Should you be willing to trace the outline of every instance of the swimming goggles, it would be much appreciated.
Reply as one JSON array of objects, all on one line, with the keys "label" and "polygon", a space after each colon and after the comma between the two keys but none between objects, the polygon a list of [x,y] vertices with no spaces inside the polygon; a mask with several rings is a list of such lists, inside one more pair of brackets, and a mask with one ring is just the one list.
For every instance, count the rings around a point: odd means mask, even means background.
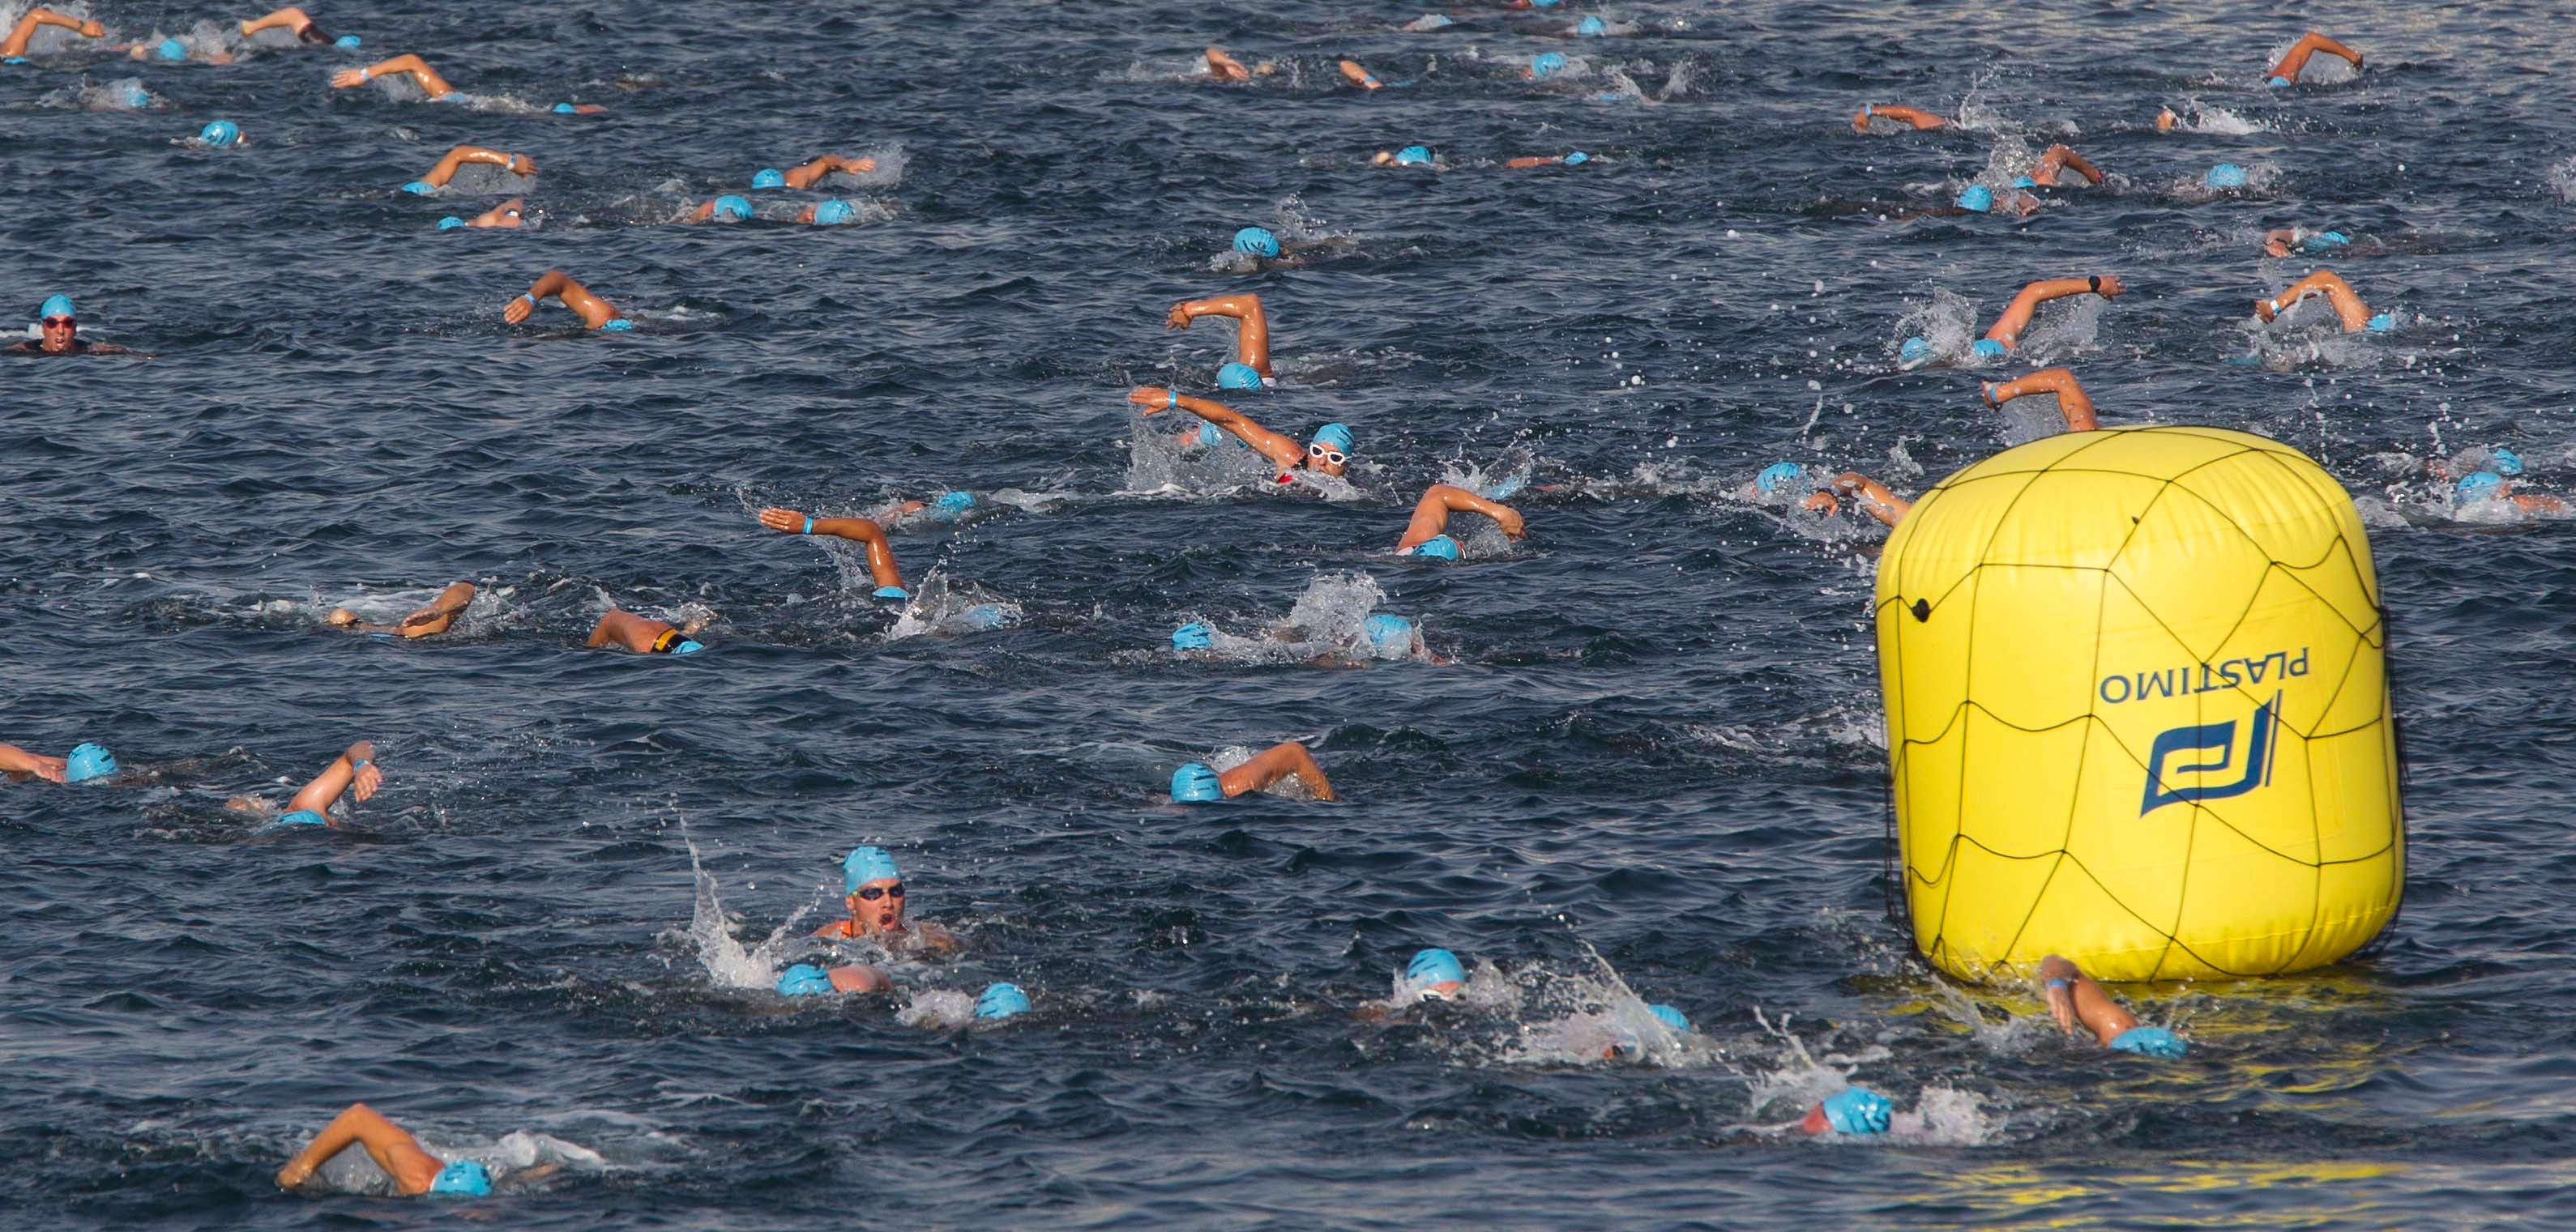
[{"label": "swimming goggles", "polygon": [[905,889],[900,881],[890,887],[867,886],[857,891],[856,896],[864,901],[875,901],[888,895],[898,899],[905,897]]}]

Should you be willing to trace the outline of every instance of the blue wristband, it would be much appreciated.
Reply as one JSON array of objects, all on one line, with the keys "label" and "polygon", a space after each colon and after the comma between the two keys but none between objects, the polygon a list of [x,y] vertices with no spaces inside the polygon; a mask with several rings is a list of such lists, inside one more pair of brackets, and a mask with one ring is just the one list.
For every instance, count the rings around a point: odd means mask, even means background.
[{"label": "blue wristband", "polygon": [[370,760],[366,759],[357,759],[352,763],[353,769],[366,767],[372,764]]},{"label": "blue wristband", "polygon": [[1177,402],[1178,396],[1176,388],[1167,388],[1167,409],[1177,407]]},{"label": "blue wristband", "polygon": [[813,532],[815,523],[813,518],[809,516],[804,519],[803,529],[800,533],[810,536]]},{"label": "blue wristband", "polygon": [[2068,981],[2061,979],[2054,979],[2046,982],[2045,987],[2050,988],[2068,988]]},{"label": "blue wristband", "polygon": [[539,306],[539,301],[531,294],[527,293],[523,293],[520,297],[528,302],[532,308]]}]

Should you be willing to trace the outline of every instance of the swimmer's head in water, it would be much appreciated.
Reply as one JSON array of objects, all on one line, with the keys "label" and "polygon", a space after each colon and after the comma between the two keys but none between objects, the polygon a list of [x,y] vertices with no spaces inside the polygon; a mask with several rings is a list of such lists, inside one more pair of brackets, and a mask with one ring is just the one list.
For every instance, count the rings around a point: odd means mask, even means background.
[{"label": "swimmer's head in water", "polygon": [[925,513],[932,519],[938,521],[955,521],[973,508],[976,503],[975,497],[969,492],[958,490],[943,493],[927,506]]},{"label": "swimmer's head in water", "polygon": [[1171,633],[1171,644],[1174,650],[1189,651],[1209,650],[1213,648],[1213,629],[1203,622],[1192,622],[1178,627]]},{"label": "swimmer's head in water", "polygon": [[1885,1132],[1889,1127],[1892,1105],[1882,1095],[1855,1085],[1823,1101],[1821,1106],[1828,1124],[1836,1132],[1849,1135],[1872,1135]]},{"label": "swimmer's head in water", "polygon": [[449,215],[441,218],[436,227],[443,231],[464,228],[469,224],[459,216]]},{"label": "swimmer's head in water", "polygon": [[764,168],[757,171],[751,182],[751,188],[758,189],[783,188],[786,184],[785,178],[782,172],[774,168]]},{"label": "swimmer's head in water", "polygon": [[879,881],[901,881],[901,875],[898,865],[890,853],[882,848],[873,846],[859,846],[850,852],[844,860],[844,878],[845,896],[855,896],[869,883]]},{"label": "swimmer's head in water", "polygon": [[400,191],[408,194],[422,196],[434,195],[437,191],[436,187],[423,180],[416,180],[402,185]]},{"label": "swimmer's head in water", "polygon": [[1002,628],[1008,622],[1007,610],[997,604],[987,603],[972,605],[961,611],[955,619],[957,626],[968,631],[990,631]]},{"label": "swimmer's head in water", "polygon": [[911,596],[903,587],[890,585],[876,588],[872,593],[872,597],[883,600],[896,601],[908,601]]},{"label": "swimmer's head in water", "polygon": [[1981,358],[2004,358],[2008,352],[2008,348],[1999,339],[1985,338],[1977,341],[1973,347],[1974,354]]},{"label": "swimmer's head in water", "polygon": [[159,59],[166,61],[184,61],[188,54],[185,44],[175,37],[165,37],[156,47],[155,52]]},{"label": "swimmer's head in water", "polygon": [[1928,339],[1921,336],[1911,336],[1904,340],[1900,347],[1900,362],[1908,367],[1928,362],[1934,357],[1934,350]]},{"label": "swimmer's head in water", "polygon": [[1250,366],[1239,362],[1228,362],[1220,367],[1217,374],[1217,384],[1221,390],[1258,391],[1264,388],[1260,373]]},{"label": "swimmer's head in water", "polygon": [[1465,985],[1467,977],[1461,962],[1452,952],[1442,948],[1427,948],[1417,952],[1408,963],[1404,982],[1407,989],[1418,998],[1445,1000],[1455,996]]},{"label": "swimmer's head in water", "polygon": [[1686,1016],[1677,1008],[1667,1004],[1656,1003],[1647,1006],[1648,1012],[1669,1029],[1677,1033],[1689,1033],[1692,1029],[1692,1025]]},{"label": "swimmer's head in water", "polygon": [[277,824],[284,826],[327,826],[327,820],[321,812],[308,809],[299,809],[287,813],[278,818]]},{"label": "swimmer's head in water", "polygon": [[1784,461],[1769,465],[1756,475],[1755,484],[1758,494],[1773,495],[1785,486],[1796,484],[1803,475],[1803,468],[1797,464]]},{"label": "swimmer's head in water", "polygon": [[227,120],[216,120],[208,123],[201,129],[198,139],[204,145],[220,148],[233,146],[240,141],[240,131],[235,123]]},{"label": "swimmer's head in water", "polygon": [[488,1172],[481,1163],[471,1160],[458,1160],[447,1163],[435,1177],[428,1192],[434,1196],[484,1197],[492,1193],[492,1184]]},{"label": "swimmer's head in water", "polygon": [[736,195],[721,195],[713,201],[710,218],[719,221],[740,221],[750,219],[753,215],[752,208],[746,199]]},{"label": "swimmer's head in water", "polygon": [[127,108],[140,109],[150,106],[153,98],[141,85],[128,85],[123,96],[123,103]]},{"label": "swimmer's head in water", "polygon": [[978,997],[974,1013],[977,1020],[998,1021],[1029,1011],[1032,1003],[1026,993],[1010,982],[995,982],[987,987]]},{"label": "swimmer's head in water", "polygon": [[2369,318],[2364,326],[2371,332],[2391,332],[2397,328],[2398,323],[2392,312],[2381,312]]},{"label": "swimmer's head in water", "polygon": [[358,50],[362,45],[362,41],[359,36],[351,35],[338,36],[334,43],[335,48],[346,50]]},{"label": "swimmer's head in water", "polygon": [[1214,802],[1225,798],[1218,772],[1204,763],[1184,763],[1174,771],[1170,784],[1170,797],[1176,803]]},{"label": "swimmer's head in water", "polygon": [[787,968],[776,981],[775,988],[780,995],[790,997],[828,995],[836,991],[826,970],[809,964],[796,964]]},{"label": "swimmer's head in water", "polygon": [[1395,164],[1399,166],[1430,166],[1433,160],[1431,153],[1426,147],[1420,145],[1406,146],[1395,154]]},{"label": "swimmer's head in water", "polygon": [[1322,425],[1311,436],[1307,450],[1306,464],[1309,469],[1333,476],[1343,475],[1354,452],[1354,435],[1347,425],[1335,422]]},{"label": "swimmer's head in water", "polygon": [[1574,32],[1577,36],[1590,37],[1603,35],[1606,31],[1606,24],[1598,16],[1586,16],[1576,26]]},{"label": "swimmer's head in water", "polygon": [[2524,472],[2524,464],[2517,454],[2507,448],[2499,446],[2491,450],[2491,467],[2497,473],[2504,476],[2517,476]]},{"label": "swimmer's head in water", "polygon": [[1280,255],[1280,246],[1276,235],[1268,229],[1256,226],[1248,226],[1240,229],[1233,236],[1232,245],[1233,251],[1262,258],[1274,258]]},{"label": "swimmer's head in water", "polygon": [[2168,1029],[2155,1026],[2137,1026],[2123,1032],[2112,1040],[2109,1045],[2113,1049],[2161,1059],[2180,1059],[2188,1053],[2188,1044]]},{"label": "swimmer's head in water", "polygon": [[1460,560],[1462,555],[1461,547],[1457,540],[1445,534],[1440,534],[1417,545],[1408,553],[1413,556],[1428,557],[1453,562]]},{"label": "swimmer's head in water", "polygon": [[2248,184],[2248,175],[2245,169],[2235,164],[2222,162],[2213,166],[2205,175],[2205,184],[2210,188],[2220,190],[2242,188]]},{"label": "swimmer's head in water", "polygon": [[2303,247],[2307,247],[2312,251],[2329,249],[2350,244],[2349,237],[2337,231],[2329,230],[2306,237],[2301,242]]},{"label": "swimmer's head in water", "polygon": [[55,294],[43,301],[38,311],[40,321],[49,318],[74,318],[76,315],[73,302],[67,296]]},{"label": "swimmer's head in water", "polygon": [[2494,472],[2480,471],[2462,477],[2454,487],[2454,503],[2464,505],[2502,496],[2503,478]]},{"label": "swimmer's head in water", "polygon": [[1970,185],[1959,194],[1954,202],[1958,208],[1984,214],[1992,209],[1994,201],[1992,191],[1981,185]]},{"label": "swimmer's head in water", "polygon": [[1566,68],[1568,58],[1561,53],[1551,51],[1538,54],[1531,61],[1529,72],[1532,79],[1544,79]]},{"label": "swimmer's head in water", "polygon": [[1581,165],[1589,161],[1591,156],[1581,151],[1575,151],[1565,155],[1562,161],[1565,165]]},{"label": "swimmer's head in water", "polygon": [[560,102],[552,106],[551,111],[556,114],[577,114],[579,109],[575,105],[568,102]]},{"label": "swimmer's head in water", "polygon": [[684,655],[698,652],[704,649],[703,645],[697,641],[684,639],[674,645],[670,653],[677,655]]},{"label": "swimmer's head in water", "polygon": [[2015,176],[2012,182],[2012,187],[2019,189],[2032,189],[2038,187],[2036,181],[2028,175]]},{"label": "swimmer's head in water", "polygon": [[94,743],[82,743],[74,748],[66,759],[66,780],[70,783],[77,783],[115,773],[117,765],[109,750]]},{"label": "swimmer's head in water", "polygon": [[822,202],[815,209],[813,224],[820,226],[842,225],[854,221],[857,215],[856,209],[849,202],[835,199]]},{"label": "swimmer's head in water", "polygon": [[1405,617],[1389,614],[1373,614],[1364,623],[1364,630],[1373,649],[1382,654],[1408,655],[1412,651],[1416,632],[1414,623]]},{"label": "swimmer's head in water", "polygon": [[2275,75],[2267,78],[2265,85],[2271,88],[2286,88],[2293,83],[2286,77]]},{"label": "swimmer's head in water", "polygon": [[623,317],[610,320],[598,327],[603,332],[630,332],[635,328],[634,321]]}]

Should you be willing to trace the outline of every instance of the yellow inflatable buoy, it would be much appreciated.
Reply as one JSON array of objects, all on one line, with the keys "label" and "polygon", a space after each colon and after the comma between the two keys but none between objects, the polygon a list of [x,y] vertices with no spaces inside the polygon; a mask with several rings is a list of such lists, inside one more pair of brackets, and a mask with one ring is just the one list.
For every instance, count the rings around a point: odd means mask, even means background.
[{"label": "yellow inflatable buoy", "polygon": [[2100,979],[2125,981],[2286,973],[2336,961],[2372,939],[2394,914],[2403,888],[2404,827],[2385,669],[2385,626],[2365,532],[2348,494],[2308,457],[2275,441],[2212,427],[2148,427],[2065,434],[2013,448],[1950,476],[1918,500],[1889,538],[1877,574],[1875,609],[1899,854],[1916,947],[1940,968],[1965,979],[1988,980],[2060,952]]}]

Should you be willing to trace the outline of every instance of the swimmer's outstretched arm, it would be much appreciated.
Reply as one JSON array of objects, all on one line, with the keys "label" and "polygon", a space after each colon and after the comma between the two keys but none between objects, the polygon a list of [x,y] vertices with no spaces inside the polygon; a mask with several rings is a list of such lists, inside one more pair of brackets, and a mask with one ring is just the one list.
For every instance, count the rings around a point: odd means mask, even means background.
[{"label": "swimmer's outstretched arm", "polygon": [[1338,61],[1338,68],[1341,74],[1352,83],[1370,91],[1374,91],[1381,88],[1382,84],[1374,75],[1356,61],[1346,58]]},{"label": "swimmer's outstretched arm", "polygon": [[622,314],[614,307],[560,270],[550,270],[536,280],[525,294],[509,302],[502,311],[505,321],[512,324],[521,323],[529,317],[539,302],[551,297],[560,299],[566,307],[580,315],[588,328],[599,329],[611,320],[621,319]]},{"label": "swimmer's outstretched arm", "polygon": [[2105,178],[2102,172],[2082,156],[2063,144],[2049,146],[2029,173],[2034,183],[2044,186],[2055,186],[2060,170],[2071,169],[2082,175],[2090,183],[2099,185]]},{"label": "swimmer's outstretched arm", "polygon": [[67,759],[36,754],[13,745],[0,744],[0,773],[15,777],[31,775],[58,784],[67,782]]},{"label": "swimmer's outstretched arm", "polygon": [[265,29],[281,28],[293,31],[301,42],[319,43],[332,41],[300,7],[289,6],[281,8],[259,18],[238,23],[241,37],[248,38]]},{"label": "swimmer's outstretched arm", "polygon": [[1852,127],[1856,133],[1868,133],[1871,119],[1878,118],[1911,125],[1918,132],[1947,126],[1948,121],[1936,114],[1900,105],[1866,105],[1853,116]]},{"label": "swimmer's outstretched arm", "polygon": [[2330,270],[2319,270],[2296,282],[2279,296],[2255,302],[2255,314],[2261,321],[2270,322],[2280,313],[2310,295],[2323,294],[2339,317],[2343,333],[2364,331],[2372,315],[2370,309],[2346,281]]},{"label": "swimmer's outstretched arm", "polygon": [[2322,51],[2346,60],[2358,72],[2363,66],[2362,54],[2319,32],[2311,32],[2306,34],[2286,52],[2280,61],[2271,67],[2266,76],[2295,82],[2314,52]]},{"label": "swimmer's outstretched arm", "polygon": [[1205,55],[1211,79],[1230,82],[1244,82],[1256,75],[1267,76],[1276,72],[1276,64],[1269,62],[1263,62],[1249,70],[1219,47],[1206,48]]},{"label": "swimmer's outstretched arm", "polygon": [[880,969],[867,965],[852,964],[831,968],[827,974],[837,993],[871,993],[892,991],[891,979]]},{"label": "swimmer's outstretched arm", "polygon": [[1339,801],[1328,780],[1303,743],[1290,741],[1276,746],[1219,775],[1220,786],[1227,798],[1265,789],[1294,774],[1318,800]]},{"label": "swimmer's outstretched arm", "polygon": [[2121,1034],[2137,1026],[2139,1021],[2108,995],[2098,983],[2083,974],[2074,962],[2054,954],[2043,957],[2040,973],[2046,986],[2043,991],[2052,1014],[2065,1034],[2075,1035],[2078,1023],[2095,1034],[2098,1042],[2107,1046]]},{"label": "swimmer's outstretched arm", "polygon": [[22,17],[5,41],[0,41],[0,58],[22,56],[36,31],[48,25],[71,30],[81,37],[94,39],[103,37],[104,29],[98,22],[81,20],[43,8],[35,8]]},{"label": "swimmer's outstretched arm", "polygon": [[1266,315],[1258,294],[1246,293],[1177,302],[1167,314],[1167,330],[1185,330],[1200,316],[1215,315],[1236,319],[1239,324],[1237,340],[1238,359],[1265,377],[1272,376]]},{"label": "swimmer's outstretched arm", "polygon": [[1983,393],[1990,405],[1997,407],[2020,396],[2045,392],[2054,394],[2070,431],[2085,432],[2099,429],[2094,405],[2069,368],[2055,367],[2033,372],[2015,380],[1983,385]]},{"label": "swimmer's outstretched arm", "polygon": [[837,171],[858,174],[875,171],[877,164],[872,157],[851,158],[827,153],[801,165],[787,170],[784,174],[785,184],[792,189],[803,190],[820,181],[824,176]]},{"label": "swimmer's outstretched arm", "polygon": [[758,519],[763,526],[781,533],[827,535],[862,543],[865,547],[871,578],[878,587],[902,588],[904,584],[889,543],[880,524],[868,518],[809,518],[804,513],[790,509],[773,507],[761,510]]},{"label": "swimmer's outstretched arm", "polygon": [[536,175],[538,169],[531,156],[515,153],[506,153],[481,146],[459,145],[452,148],[421,180],[434,187],[442,187],[448,184],[463,164],[476,163],[499,166],[516,175],[524,177]]},{"label": "swimmer's outstretched arm", "polygon": [[1451,513],[1461,511],[1480,513],[1494,520],[1508,537],[1518,539],[1526,535],[1523,517],[1511,508],[1462,488],[1444,484],[1429,485],[1418,502],[1407,529],[1394,550],[1405,552],[1445,532]]},{"label": "swimmer's outstretched arm", "polygon": [[404,54],[364,68],[339,70],[330,80],[334,88],[352,88],[366,83],[378,76],[402,74],[411,76],[431,100],[455,93],[454,88],[415,54]]},{"label": "swimmer's outstretched arm", "polygon": [[426,637],[445,632],[478,594],[477,586],[469,582],[460,581],[450,585],[428,604],[408,614],[393,626],[363,623],[348,608],[334,609],[326,618],[327,623],[359,632],[397,634],[406,638]]},{"label": "swimmer's outstretched arm", "polygon": [[412,1135],[362,1103],[355,1103],[339,1115],[275,1175],[279,1187],[292,1190],[311,1177],[318,1168],[353,1143],[362,1145],[370,1157],[395,1182],[398,1192],[409,1197],[428,1193],[445,1163],[425,1150]]},{"label": "swimmer's outstretched arm", "polygon": [[1167,409],[1186,410],[1230,433],[1261,454],[1284,474],[1304,460],[1305,450],[1298,442],[1265,428],[1221,403],[1159,387],[1140,387],[1129,394],[1129,401],[1143,408],[1142,414],[1150,416]]},{"label": "swimmer's outstretched arm", "polygon": [[375,753],[371,742],[362,740],[352,745],[296,794],[286,811],[307,810],[327,818],[329,809],[345,790],[361,803],[368,799],[379,789],[382,779],[381,771],[371,763]]},{"label": "swimmer's outstretched arm", "polygon": [[604,648],[612,644],[636,653],[652,653],[655,641],[666,631],[677,631],[682,637],[692,637],[703,628],[703,621],[693,619],[684,625],[678,626],[613,607],[603,613],[585,643],[587,648]]},{"label": "swimmer's outstretched arm", "polygon": [[475,228],[518,228],[522,226],[522,218],[525,207],[523,198],[512,197],[468,221],[468,226]]},{"label": "swimmer's outstretched arm", "polygon": [[1881,484],[1855,472],[1846,472],[1837,476],[1829,488],[1820,489],[1803,503],[1804,508],[1829,515],[1840,511],[1836,494],[1852,497],[1860,501],[1863,510],[1892,529],[1910,510],[1911,502],[1895,496]]},{"label": "swimmer's outstretched arm", "polygon": [[2025,285],[1984,336],[1999,342],[2009,350],[2016,347],[2019,333],[2026,328],[2039,305],[2055,298],[2090,293],[2110,299],[2122,294],[2126,288],[2115,275],[2097,275],[2083,278],[2037,280]]}]

